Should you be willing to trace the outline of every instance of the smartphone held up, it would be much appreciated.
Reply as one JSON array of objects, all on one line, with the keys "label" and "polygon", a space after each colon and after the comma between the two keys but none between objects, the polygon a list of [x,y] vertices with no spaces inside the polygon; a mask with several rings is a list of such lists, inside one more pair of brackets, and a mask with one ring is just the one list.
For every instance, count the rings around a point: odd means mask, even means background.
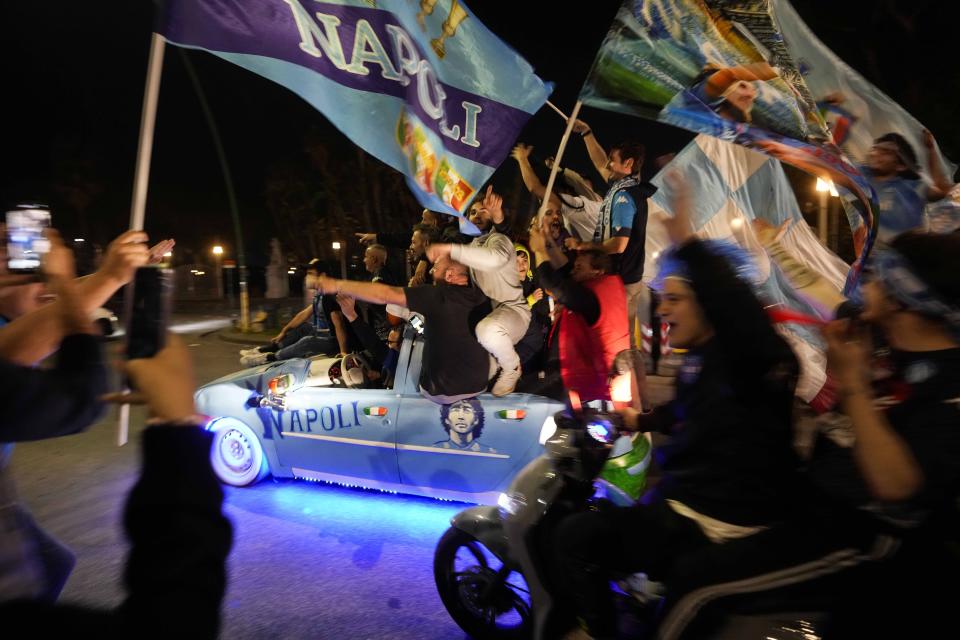
[{"label": "smartphone held up", "polygon": [[50,211],[44,205],[26,204],[17,206],[12,210],[6,212],[6,244],[7,268],[9,273],[27,274],[40,272],[43,258],[50,249],[50,243],[44,232],[50,227],[51,216]]},{"label": "smartphone held up", "polygon": [[171,307],[173,284],[173,271],[159,266],[148,266],[137,269],[132,285],[132,292],[127,297],[126,322],[126,355],[127,359],[149,358],[154,356],[164,347],[167,328]]}]

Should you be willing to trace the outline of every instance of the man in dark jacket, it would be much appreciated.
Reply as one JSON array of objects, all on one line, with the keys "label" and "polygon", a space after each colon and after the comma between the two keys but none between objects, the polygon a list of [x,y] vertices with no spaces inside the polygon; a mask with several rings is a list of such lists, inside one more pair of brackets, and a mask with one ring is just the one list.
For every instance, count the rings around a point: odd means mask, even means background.
[{"label": "man in dark jacket", "polygon": [[616,618],[608,584],[614,572],[631,573],[643,570],[655,580],[669,581],[673,564],[682,557],[708,547],[754,535],[784,518],[796,478],[798,464],[792,448],[791,411],[798,364],[785,341],[775,331],[749,285],[739,279],[730,264],[715,249],[692,237],[686,191],[679,188],[674,218],[664,221],[677,248],[660,272],[663,288],[660,314],[671,326],[671,343],[689,351],[676,379],[676,399],[646,415],[624,408],[625,429],[669,434],[669,442],[655,450],[663,475],[660,485],[639,506],[575,515],[563,522],[556,533],[557,559],[568,595],[585,630],[576,630],[571,637],[607,638],[616,636]]},{"label": "man in dark jacket", "polygon": [[[63,587],[75,562],[72,552],[42,530],[19,502],[9,472],[9,461],[15,442],[45,439],[78,432],[95,422],[103,409],[99,398],[106,390],[107,378],[98,340],[95,336],[89,315],[90,304],[97,305],[131,277],[136,267],[145,263],[149,255],[142,232],[126,233],[112,245],[100,271],[83,282],[75,281],[73,257],[54,230],[48,232],[51,247],[43,263],[48,289],[57,296],[57,302],[27,314],[0,329],[0,381],[11,399],[0,410],[0,572],[0,601],[26,597],[48,602],[55,601]],[[58,342],[59,350],[54,369],[37,369],[20,364],[42,354]]]},{"label": "man in dark jacket", "polygon": [[129,361],[126,371],[146,399],[152,416],[144,433],[141,477],[129,495],[124,515],[124,526],[132,545],[123,576],[128,595],[122,605],[113,611],[58,605],[36,600],[22,600],[0,604],[0,616],[6,629],[28,629],[35,637],[74,637],[111,639],[144,638],[217,638],[221,603],[226,585],[226,558],[231,547],[232,527],[222,512],[223,493],[208,460],[213,435],[203,429],[204,418],[196,415],[193,402],[194,383],[189,353],[176,336],[170,335],[165,349],[151,359]]}]

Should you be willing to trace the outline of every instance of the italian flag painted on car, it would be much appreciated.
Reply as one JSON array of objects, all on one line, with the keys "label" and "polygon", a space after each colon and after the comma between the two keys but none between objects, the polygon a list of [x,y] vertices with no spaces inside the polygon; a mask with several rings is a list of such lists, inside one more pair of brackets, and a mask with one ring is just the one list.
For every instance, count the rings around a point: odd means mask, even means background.
[{"label": "italian flag painted on car", "polygon": [[496,413],[497,417],[502,419],[511,420],[523,420],[526,416],[525,410],[519,409],[510,409],[506,410],[501,410]]},{"label": "italian flag painted on car", "polygon": [[368,416],[372,416],[379,417],[387,415],[388,411],[387,407],[375,406],[370,407],[366,407],[363,409],[363,413]]}]

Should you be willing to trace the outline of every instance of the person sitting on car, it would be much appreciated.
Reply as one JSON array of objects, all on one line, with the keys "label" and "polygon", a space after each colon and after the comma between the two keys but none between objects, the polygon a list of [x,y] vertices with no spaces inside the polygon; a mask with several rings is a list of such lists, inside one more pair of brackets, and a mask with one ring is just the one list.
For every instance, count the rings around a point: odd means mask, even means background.
[{"label": "person sitting on car", "polygon": [[[340,311],[333,298],[316,292],[311,304],[300,311],[267,344],[241,351],[241,366],[252,367],[279,360],[308,357],[313,355],[342,353],[336,332],[335,321],[331,313]],[[317,275],[316,264],[312,263],[307,267],[306,274],[309,288],[314,288]]]},{"label": "person sitting on car", "polygon": [[571,262],[552,238],[545,219],[541,225],[533,224],[530,230],[530,246],[534,253],[541,282],[551,293],[558,304],[557,329],[551,333],[546,370],[560,375],[548,375],[550,382],[540,393],[561,401],[567,398],[565,390],[576,391],[583,401],[610,400],[610,378],[615,359],[620,352],[630,348],[625,289],[619,276],[610,274],[611,262],[608,254],[598,248],[582,249]]},{"label": "person sitting on car", "polygon": [[516,264],[515,250],[509,238],[496,230],[496,224],[504,221],[502,198],[488,187],[486,194],[471,205],[469,220],[482,232],[469,245],[455,244],[431,244],[427,250],[427,257],[435,263],[440,257],[448,257],[469,266],[470,276],[481,290],[489,297],[493,305],[493,311],[477,325],[477,339],[497,361],[500,373],[492,389],[493,396],[503,396],[513,392],[522,374],[521,360],[514,346],[524,337],[531,320],[531,311],[524,297]]},{"label": "person sitting on car", "polygon": [[391,327],[386,344],[380,340],[373,328],[360,316],[356,309],[355,297],[337,293],[336,298],[344,317],[362,344],[365,352],[370,356],[370,370],[371,382],[375,382],[386,389],[391,386],[396,370],[402,337],[402,326]]},{"label": "person sitting on car", "polygon": [[471,285],[467,267],[443,255],[435,261],[433,269],[434,286],[424,286],[403,288],[379,283],[342,280],[321,276],[318,280],[318,291],[349,296],[377,304],[393,304],[423,315],[425,323],[425,342],[420,382],[421,394],[439,404],[448,404],[464,398],[473,397],[485,391],[490,377],[491,361],[488,353],[475,337],[476,326],[490,310],[489,299],[478,288]]}]

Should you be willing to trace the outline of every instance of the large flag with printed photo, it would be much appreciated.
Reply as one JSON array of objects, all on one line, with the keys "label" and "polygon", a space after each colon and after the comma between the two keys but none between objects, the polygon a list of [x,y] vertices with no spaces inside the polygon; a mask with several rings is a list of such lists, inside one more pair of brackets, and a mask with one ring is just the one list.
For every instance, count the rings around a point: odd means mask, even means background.
[{"label": "large flag with printed photo", "polygon": [[[932,182],[922,138],[923,125],[892,99],[869,82],[837,56],[810,30],[787,0],[772,0],[786,47],[797,64],[807,86],[827,124],[835,143],[855,162],[864,162],[875,139],[887,133],[898,133],[906,139],[917,153],[918,163],[917,172],[928,182]],[[955,191],[952,196],[927,206],[927,213],[931,230],[939,232],[950,232],[960,224],[960,192]],[[936,148],[934,153],[946,176],[953,176],[957,167]],[[855,234],[860,222],[854,209],[848,208]]]},{"label": "large flag with printed photo", "polygon": [[405,175],[412,191],[426,208],[462,216],[480,188],[510,151],[521,128],[545,101],[551,88],[535,75],[531,66],[480,22],[460,0],[411,1],[404,0],[166,0],[159,30],[169,42],[185,47],[202,49],[291,89],[317,109],[356,144]]},{"label": "large flag with printed photo", "polygon": [[875,192],[856,166],[848,162],[836,145],[796,62],[784,41],[771,0],[625,0],[601,46],[580,96],[584,104],[656,120],[756,149],[805,170],[829,178],[855,195],[864,223],[863,232],[854,236],[858,259],[851,270],[847,286],[852,289],[877,231],[873,215],[877,209]]},{"label": "large flag with printed photo", "polygon": [[[818,316],[818,311],[796,292],[778,266],[770,260],[756,238],[752,222],[760,218],[775,227],[788,225],[780,241],[784,248],[804,264],[817,271],[840,292],[843,287],[849,266],[820,243],[803,218],[791,186],[779,162],[769,157],[706,135],[699,135],[652,179],[659,189],[650,202],[650,216],[647,229],[645,279],[652,280],[657,273],[656,261],[660,252],[670,244],[658,212],[663,211],[672,215],[670,204],[673,196],[670,186],[662,178],[667,172],[676,169],[685,175],[692,191],[692,217],[696,231],[701,236],[735,242],[751,252],[760,272],[758,287],[764,303],[813,318]],[[801,364],[801,375],[796,394],[819,410],[830,405],[831,388],[827,386],[825,346],[816,328],[808,324],[786,322],[778,325],[780,332],[792,346]]]}]

